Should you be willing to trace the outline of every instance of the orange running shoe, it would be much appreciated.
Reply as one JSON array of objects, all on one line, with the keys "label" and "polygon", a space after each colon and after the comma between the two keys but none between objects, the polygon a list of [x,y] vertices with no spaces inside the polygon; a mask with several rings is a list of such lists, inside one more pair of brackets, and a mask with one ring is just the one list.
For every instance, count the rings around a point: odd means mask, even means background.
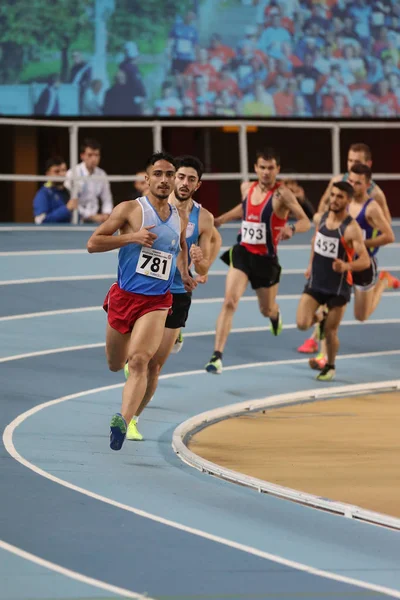
[{"label": "orange running shoe", "polygon": [[316,370],[321,370],[326,366],[327,362],[327,358],[322,354],[318,354],[317,356],[309,359],[309,365],[311,369]]},{"label": "orange running shoe", "polygon": [[313,338],[309,338],[299,347],[298,347],[297,351],[301,353],[306,353],[310,354],[318,352],[318,344]]},{"label": "orange running shoe", "polygon": [[379,276],[380,281],[381,280],[386,279],[388,283],[388,289],[396,289],[400,288],[400,280],[396,278],[388,272],[386,271],[382,271]]}]

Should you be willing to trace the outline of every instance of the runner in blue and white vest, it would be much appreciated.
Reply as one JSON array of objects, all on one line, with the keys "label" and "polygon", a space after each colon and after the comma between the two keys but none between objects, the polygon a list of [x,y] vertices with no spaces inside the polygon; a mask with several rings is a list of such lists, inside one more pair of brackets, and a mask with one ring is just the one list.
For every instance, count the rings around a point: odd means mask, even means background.
[{"label": "runner in blue and white vest", "polygon": [[[186,239],[189,261],[197,273],[197,281],[204,284],[207,280],[209,268],[217,257],[222,241],[220,235],[213,225],[214,221],[213,215],[193,199],[193,195],[199,189],[204,168],[200,160],[193,156],[183,156],[175,159],[177,169],[174,190],[169,199],[171,205],[187,223],[186,232]],[[185,327],[191,304],[191,293],[186,290],[179,269],[177,269],[170,289],[173,297],[172,312],[166,319],[164,334],[159,348],[149,363],[148,384],[141,405],[128,426],[127,440],[140,441],[144,438],[137,428],[138,419],[143,410],[151,400],[156,390],[161,369],[172,352],[177,353],[182,348],[183,342],[181,334],[181,328]]]},{"label": "runner in blue and white vest", "polygon": [[134,200],[123,202],[114,208],[109,218],[95,230],[87,245],[89,252],[103,252],[119,249],[118,262],[118,281],[111,286],[103,305],[108,315],[106,342],[106,354],[109,368],[113,371],[122,370],[128,361],[129,376],[123,390],[121,412],[113,415],[110,426],[110,446],[112,450],[120,450],[126,437],[127,426],[138,410],[147,386],[149,363],[162,342],[166,318],[172,306],[172,295],[170,291],[178,264],[186,291],[191,291],[197,285],[189,274],[186,235],[187,222],[181,218],[176,207],[167,202],[174,186],[176,169],[174,158],[168,154],[161,152],[152,155],[146,165],[146,177],[149,187],[147,196]]}]

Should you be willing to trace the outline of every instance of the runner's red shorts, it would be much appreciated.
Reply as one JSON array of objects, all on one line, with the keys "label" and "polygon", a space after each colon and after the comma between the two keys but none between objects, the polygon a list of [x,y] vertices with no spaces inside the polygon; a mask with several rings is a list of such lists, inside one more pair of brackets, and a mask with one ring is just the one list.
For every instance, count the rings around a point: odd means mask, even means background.
[{"label": "runner's red shorts", "polygon": [[123,290],[115,282],[111,287],[106,296],[103,304],[103,308],[108,314],[108,321],[111,327],[123,335],[131,332],[135,323],[139,318],[148,313],[159,310],[171,310],[173,298],[170,291],[162,295],[149,296],[134,293]]}]

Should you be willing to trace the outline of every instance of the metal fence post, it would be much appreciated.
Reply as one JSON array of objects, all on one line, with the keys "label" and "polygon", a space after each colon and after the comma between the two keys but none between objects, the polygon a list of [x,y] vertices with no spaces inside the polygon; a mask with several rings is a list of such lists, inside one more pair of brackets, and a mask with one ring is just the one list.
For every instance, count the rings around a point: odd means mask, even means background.
[{"label": "metal fence post", "polygon": [[248,155],[247,132],[247,128],[246,124],[241,123],[239,131],[239,152],[240,166],[240,170],[242,177],[242,181],[248,180]]},{"label": "metal fence post", "polygon": [[332,169],[334,176],[339,175],[341,171],[340,156],[340,125],[336,124],[333,124],[331,132],[332,150]]},{"label": "metal fence post", "polygon": [[[78,162],[78,133],[79,125],[73,125],[69,127],[69,150],[70,168],[72,171],[71,198],[77,197],[77,186],[74,179],[74,176]],[[79,212],[77,209],[73,211],[71,223],[75,225],[79,223]]]},{"label": "metal fence post", "polygon": [[156,122],[153,127],[153,152],[157,152],[161,151],[163,147],[162,140],[162,127],[161,123],[157,122]]}]

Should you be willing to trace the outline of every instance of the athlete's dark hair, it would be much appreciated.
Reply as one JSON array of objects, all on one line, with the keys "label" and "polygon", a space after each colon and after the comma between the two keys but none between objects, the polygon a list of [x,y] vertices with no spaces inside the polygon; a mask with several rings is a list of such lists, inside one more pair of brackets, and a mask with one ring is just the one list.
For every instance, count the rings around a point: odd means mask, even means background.
[{"label": "athlete's dark hair", "polygon": [[88,147],[94,150],[98,150],[101,151],[101,145],[96,139],[92,138],[85,138],[81,144],[80,147],[80,153],[83,153]]},{"label": "athlete's dark hair", "polygon": [[366,162],[367,161],[371,161],[372,159],[372,155],[370,147],[366,144],[362,143],[355,143],[350,146],[349,151],[358,152],[363,152],[365,157]]},{"label": "athlete's dark hair", "polygon": [[350,172],[353,172],[358,175],[363,175],[365,176],[367,181],[371,181],[370,180],[372,176],[372,172],[370,168],[368,166],[361,163],[356,163],[351,167]]},{"label": "athlete's dark hair", "polygon": [[273,148],[271,147],[267,147],[258,151],[256,154],[256,163],[260,157],[261,158],[265,160],[275,160],[278,166],[280,166],[280,157],[279,153]]},{"label": "athlete's dark hair", "polygon": [[196,170],[199,179],[200,181],[204,171],[204,166],[202,162],[196,157],[191,155],[181,155],[183,156],[176,157],[175,161],[177,170],[182,167],[190,167]]},{"label": "athlete's dark hair", "polygon": [[45,164],[45,172],[47,172],[50,168],[54,166],[58,166],[66,162],[63,157],[59,156],[55,156],[53,157],[48,159]]},{"label": "athlete's dark hair", "polygon": [[161,151],[159,152],[153,153],[146,162],[145,168],[147,172],[149,167],[153,166],[155,163],[161,160],[166,160],[164,161],[170,162],[176,169],[176,163],[175,159],[171,154]]},{"label": "athlete's dark hair", "polygon": [[335,183],[332,186],[337,188],[341,191],[347,194],[348,197],[351,198],[354,196],[354,192],[353,188],[348,182],[344,181],[340,181]]}]

